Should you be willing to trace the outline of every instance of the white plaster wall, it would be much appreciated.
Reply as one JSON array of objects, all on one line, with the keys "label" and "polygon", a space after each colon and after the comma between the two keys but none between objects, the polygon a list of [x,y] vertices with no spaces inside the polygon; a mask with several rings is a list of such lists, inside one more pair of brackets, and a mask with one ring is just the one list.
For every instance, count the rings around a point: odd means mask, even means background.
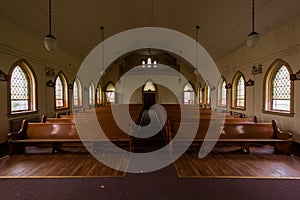
[{"label": "white plaster wall", "polygon": [[[25,59],[30,65],[36,75],[37,89],[38,114],[51,116],[55,114],[54,107],[54,103],[53,88],[46,87],[46,82],[50,80],[54,81],[55,77],[47,77],[45,71],[46,66],[55,68],[55,72],[63,71],[69,83],[73,81],[80,63],[79,60],[58,48],[53,52],[48,52],[43,45],[43,36],[39,37],[20,28],[14,24],[0,18],[0,25],[1,29],[0,34],[0,68],[5,74],[9,73],[10,69],[14,63],[21,59]],[[7,141],[7,135],[10,131],[9,120],[16,119],[12,117],[8,118],[8,110],[7,106],[8,104],[7,100],[8,82],[0,81],[0,143]],[[58,46],[59,44],[59,38],[58,40]],[[16,118],[22,118],[21,116]]]},{"label": "white plaster wall", "polygon": [[[233,76],[234,76],[238,69],[243,73],[247,81],[250,79],[255,80],[255,87],[247,87],[246,92],[246,110],[244,111],[246,115],[251,116],[255,115],[258,116],[260,121],[265,122],[269,122],[273,119],[278,120],[280,128],[284,130],[293,132],[295,141],[300,142],[300,81],[295,81],[294,86],[294,110],[295,114],[294,117],[285,117],[276,115],[264,114],[262,113],[263,105],[263,91],[264,85],[263,83],[266,72],[270,65],[278,58],[282,59],[287,62],[295,73],[300,70],[300,18],[296,18],[287,23],[261,36],[258,46],[254,49],[250,49],[245,45],[228,55],[216,61],[216,63],[222,74],[226,78],[227,82],[232,83]],[[262,74],[252,75],[252,65],[262,64],[263,66]],[[227,103],[228,101],[227,109],[230,110],[231,96],[231,90],[228,90]]]}]

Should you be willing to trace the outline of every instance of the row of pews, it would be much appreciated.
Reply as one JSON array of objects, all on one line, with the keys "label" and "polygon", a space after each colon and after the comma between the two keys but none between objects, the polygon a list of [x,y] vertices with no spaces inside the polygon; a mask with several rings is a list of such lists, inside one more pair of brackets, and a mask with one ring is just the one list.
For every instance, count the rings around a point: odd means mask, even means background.
[{"label": "row of pews", "polygon": [[[192,142],[192,145],[196,146],[200,146],[204,141],[222,143],[237,143],[241,145],[242,151],[250,152],[250,145],[256,143],[263,143],[272,144],[277,152],[289,153],[292,140],[292,133],[280,130],[277,124],[276,120],[274,120],[270,123],[258,123],[257,117],[251,118],[245,118],[242,114],[237,117],[231,115],[231,113],[220,113],[207,109],[192,106],[178,105],[172,104],[170,105],[163,105],[163,106],[167,113],[167,121],[165,125],[165,132],[168,143],[171,143],[174,149],[174,146],[184,142]],[[174,139],[177,133],[180,129],[184,130],[197,125],[196,134],[194,135],[190,133],[181,134],[179,138],[175,140]],[[158,115],[163,115],[165,111],[157,109]],[[209,128],[211,134],[208,135]],[[198,108],[197,112],[194,111]]]},{"label": "row of pews", "polygon": [[[132,151],[134,143],[134,135],[136,128],[140,121],[143,110],[143,104],[115,104],[111,106],[104,106],[78,113],[63,115],[56,115],[60,118],[48,118],[43,116],[40,123],[30,123],[24,119],[21,128],[18,132],[9,133],[8,138],[12,153],[20,152],[24,152],[26,146],[47,145],[51,145],[53,153],[62,151],[64,145],[78,144],[82,143],[90,145],[93,151],[104,145],[105,143],[110,142],[121,148]],[[189,105],[167,104],[163,104],[155,108],[156,113],[161,121],[166,119],[163,130],[166,142],[171,144],[173,148],[185,142],[190,142],[194,146],[200,146],[205,141],[210,141],[220,143],[236,143],[240,144],[243,151],[250,152],[250,146],[255,143],[266,143],[274,145],[277,152],[289,153],[290,149],[292,133],[281,131],[274,119],[271,123],[259,123],[256,117],[252,118],[247,118],[243,115],[233,116],[229,113],[221,113],[207,109]],[[94,120],[100,127],[104,135],[99,134],[90,122]],[[211,127],[213,132],[211,135],[207,134]],[[179,130],[184,130],[184,134],[178,134]],[[125,114],[129,108],[129,116]],[[190,131],[192,127],[196,127],[194,131]],[[196,131],[196,133],[191,132]]]},{"label": "row of pews", "polygon": [[[132,129],[132,122],[128,120],[122,121],[123,125],[123,129],[121,130],[114,120],[111,106],[106,106],[102,107],[98,107],[93,110],[85,110],[84,112],[80,113],[65,115],[56,115],[60,118],[48,118],[43,115],[40,123],[30,123],[26,120],[23,120],[21,128],[18,132],[13,132],[8,134],[9,142],[11,149],[11,153],[25,152],[25,147],[28,146],[51,145],[53,154],[54,153],[62,151],[62,146],[66,145],[82,143],[90,145],[92,150],[94,150],[98,147],[105,146],[105,143],[111,142],[121,148],[132,151],[133,147],[133,137],[129,134]],[[130,116],[135,123],[139,123],[139,121],[143,108],[142,104],[134,104],[129,106]],[[120,114],[124,112],[128,109],[128,105],[115,105],[114,109]],[[93,129],[91,121],[96,120],[105,136],[100,134]]]}]

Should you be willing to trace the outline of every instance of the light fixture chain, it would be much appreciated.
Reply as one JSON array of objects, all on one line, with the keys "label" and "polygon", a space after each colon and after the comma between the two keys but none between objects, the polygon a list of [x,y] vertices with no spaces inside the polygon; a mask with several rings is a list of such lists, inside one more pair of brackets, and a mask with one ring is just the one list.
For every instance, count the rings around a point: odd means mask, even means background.
[{"label": "light fixture chain", "polygon": [[51,11],[51,0],[49,0],[49,33],[51,36],[51,16],[52,18]]},{"label": "light fixture chain", "polygon": [[255,21],[254,22],[255,19],[254,18],[255,12],[254,14],[255,10],[255,0],[252,0],[252,32],[254,32],[254,28],[255,24],[254,25]]}]

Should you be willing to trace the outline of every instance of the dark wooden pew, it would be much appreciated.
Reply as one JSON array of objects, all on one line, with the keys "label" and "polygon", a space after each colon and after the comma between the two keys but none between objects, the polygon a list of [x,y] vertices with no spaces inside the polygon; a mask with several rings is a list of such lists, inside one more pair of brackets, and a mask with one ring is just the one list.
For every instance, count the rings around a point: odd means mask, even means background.
[{"label": "dark wooden pew", "polygon": [[[87,142],[94,146],[102,142],[108,142],[106,138],[86,139],[81,139],[78,134],[74,123],[30,123],[29,124],[27,120],[23,120],[21,129],[17,132],[8,134],[9,142],[11,149],[12,153],[20,152],[24,152],[26,146],[35,146],[41,144],[48,144],[52,145],[52,153],[61,151],[61,144],[68,143],[78,143]],[[119,129],[113,128],[113,124],[106,123],[102,128],[110,141],[120,147],[126,147],[130,152],[132,149],[132,137],[124,133]]]},{"label": "dark wooden pew", "polygon": [[[250,145],[254,143],[268,143],[274,145],[276,151],[285,153],[289,154],[290,150],[292,133],[288,132],[281,131],[278,126],[276,120],[272,120],[272,123],[255,123],[233,124],[226,123],[224,124],[214,124],[217,126],[221,126],[222,130],[219,138],[208,138],[208,141],[214,141],[220,143],[237,143],[241,144],[242,150],[247,150],[245,151],[250,152]],[[192,141],[192,145],[197,145],[202,144],[209,128],[209,124],[204,123],[200,123],[198,127],[197,132],[195,138],[190,138],[190,134],[188,134],[181,136],[178,142]],[[172,141],[176,134],[179,126],[192,126],[189,123],[171,122],[171,124],[167,134],[168,142],[172,142]]]}]

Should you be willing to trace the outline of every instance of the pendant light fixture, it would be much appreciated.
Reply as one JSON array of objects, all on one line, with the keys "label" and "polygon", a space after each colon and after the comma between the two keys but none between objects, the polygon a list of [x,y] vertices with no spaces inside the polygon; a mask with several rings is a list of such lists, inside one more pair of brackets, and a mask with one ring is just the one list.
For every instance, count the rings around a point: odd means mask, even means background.
[{"label": "pendant light fixture", "polygon": [[247,46],[251,48],[255,48],[257,45],[259,38],[259,33],[255,32],[254,29],[254,17],[255,11],[254,13],[255,4],[254,0],[252,0],[252,31],[248,36],[247,43],[246,41]]},{"label": "pendant light fixture", "polygon": [[102,65],[100,73],[102,77],[103,76],[105,75],[104,62],[104,27],[102,26],[100,27],[101,33],[101,40],[102,46],[101,44],[102,48],[101,56],[102,60]]},{"label": "pendant light fixture", "polygon": [[196,47],[195,45],[196,51],[195,50],[196,56],[195,54],[196,62],[196,67],[195,65],[196,69],[194,71],[194,73],[195,75],[199,75],[200,74],[198,70],[198,32],[200,28],[200,26],[198,25],[196,25],[196,42],[195,40],[196,44]]},{"label": "pendant light fixture", "polygon": [[52,51],[56,49],[57,47],[57,43],[56,39],[51,33],[51,0],[49,0],[49,11],[48,15],[49,19],[49,32],[44,38],[44,44],[45,48],[49,51]]}]

